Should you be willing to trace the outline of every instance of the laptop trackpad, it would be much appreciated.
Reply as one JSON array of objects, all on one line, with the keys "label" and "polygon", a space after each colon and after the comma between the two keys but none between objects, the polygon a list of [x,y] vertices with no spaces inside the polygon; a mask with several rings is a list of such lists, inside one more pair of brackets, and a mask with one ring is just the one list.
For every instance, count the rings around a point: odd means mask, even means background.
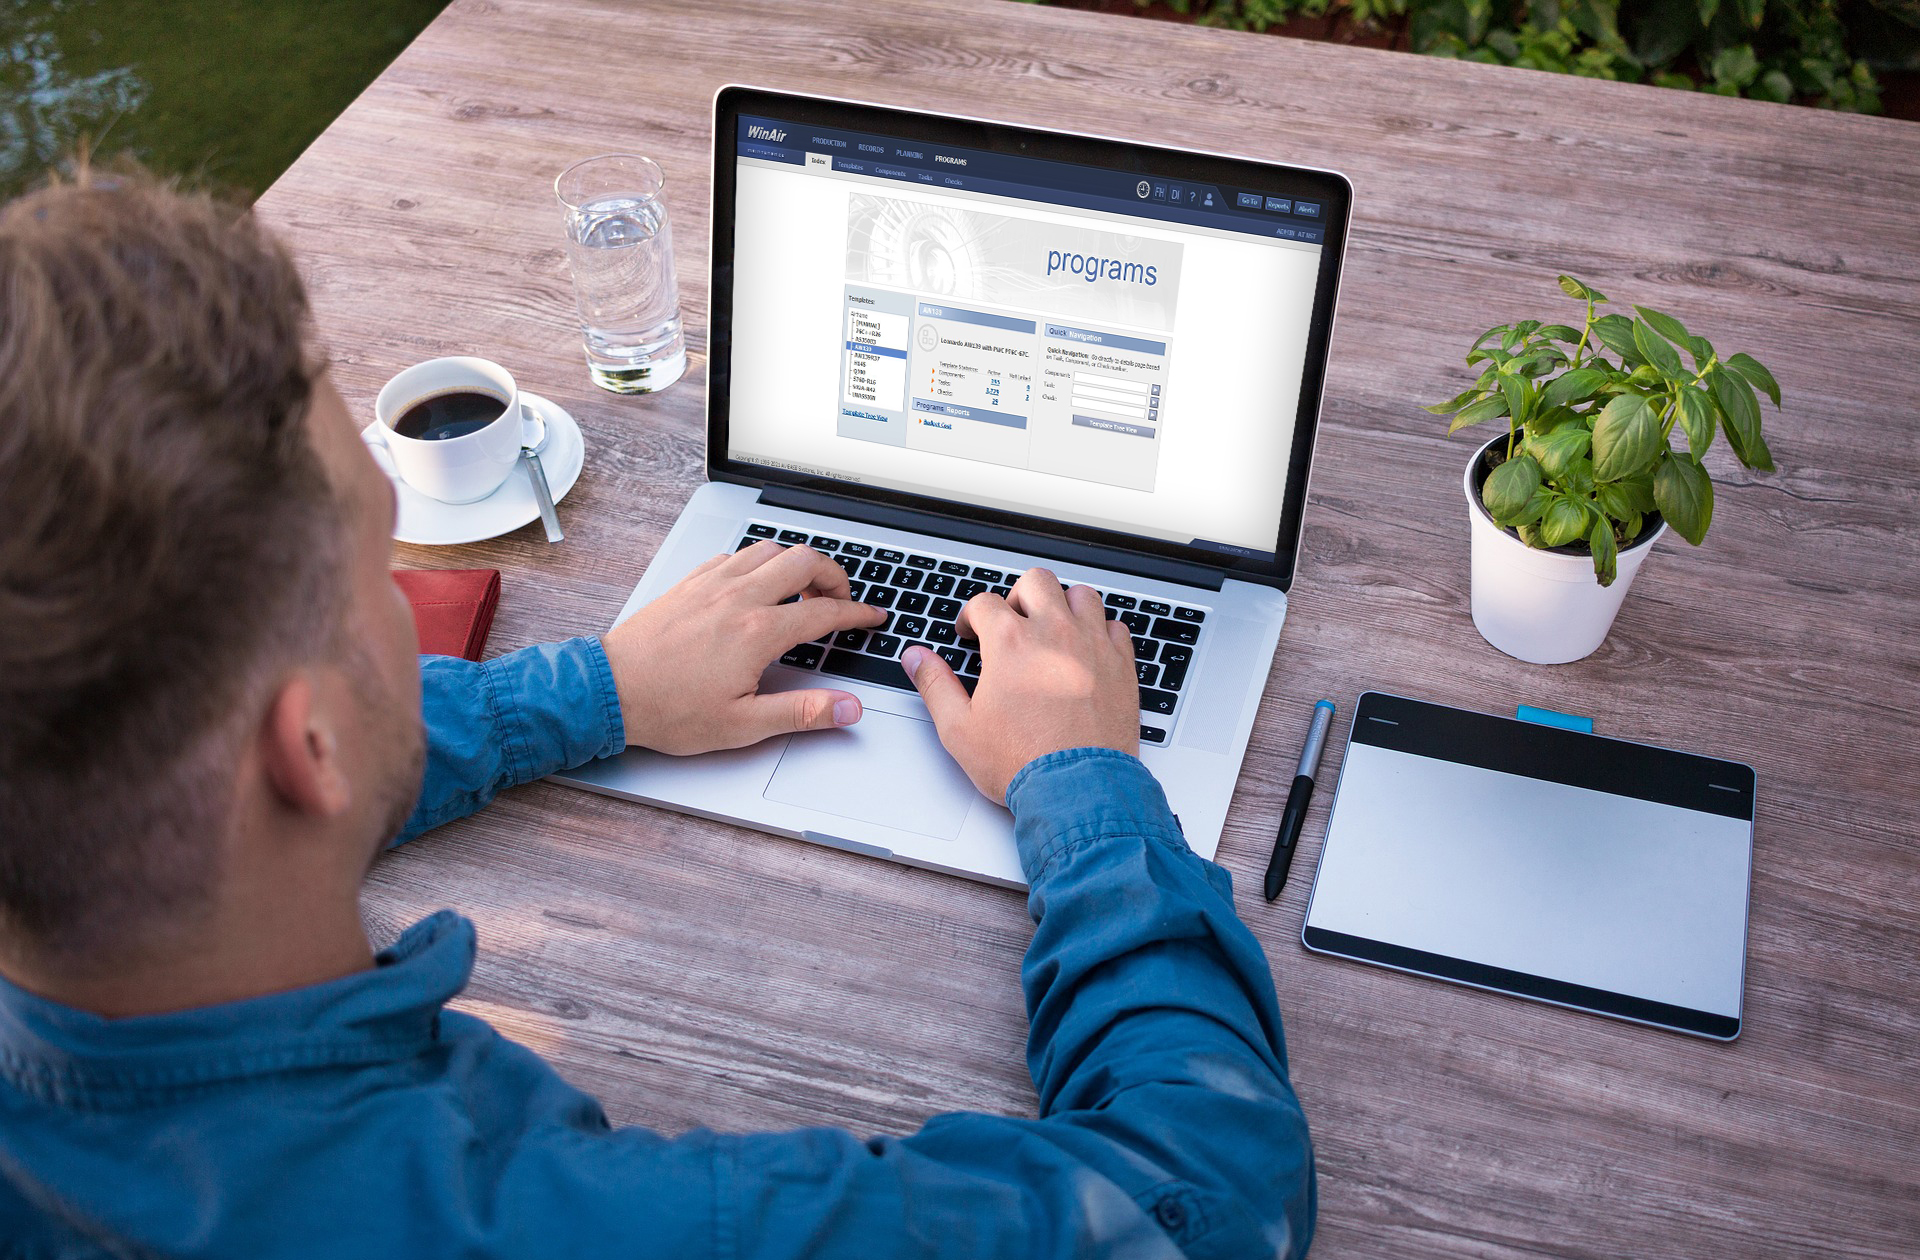
[{"label": "laptop trackpad", "polygon": [[932,723],[868,709],[852,728],[800,733],[791,738],[764,795],[767,799],[941,839],[954,839],[979,793],[941,745]]}]

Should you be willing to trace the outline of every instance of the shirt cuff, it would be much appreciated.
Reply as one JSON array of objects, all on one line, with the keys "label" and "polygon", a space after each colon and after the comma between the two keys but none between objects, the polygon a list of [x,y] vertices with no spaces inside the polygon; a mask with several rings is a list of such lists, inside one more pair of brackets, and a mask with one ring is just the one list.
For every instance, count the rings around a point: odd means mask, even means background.
[{"label": "shirt cuff", "polygon": [[582,636],[560,642],[538,645],[498,657],[482,666],[484,691],[489,695],[510,782],[523,783],[622,751],[626,745],[620,704],[609,662],[598,637]]},{"label": "shirt cuff", "polygon": [[1119,835],[1157,839],[1183,852],[1190,852],[1158,782],[1137,757],[1109,748],[1085,747],[1049,753],[1030,762],[1012,780],[1005,800],[1015,819],[1015,834],[1022,866],[1030,884],[1038,884],[1054,860],[1077,845]]}]

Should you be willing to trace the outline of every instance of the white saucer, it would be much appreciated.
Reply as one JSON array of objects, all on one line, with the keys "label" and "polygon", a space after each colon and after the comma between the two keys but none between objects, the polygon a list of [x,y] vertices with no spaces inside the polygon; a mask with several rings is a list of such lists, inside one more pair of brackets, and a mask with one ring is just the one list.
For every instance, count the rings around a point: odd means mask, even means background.
[{"label": "white saucer", "polygon": [[[401,542],[430,545],[452,545],[477,542],[503,535],[538,519],[539,513],[525,462],[518,463],[501,486],[486,498],[465,504],[447,504],[418,492],[398,477],[389,453],[374,434],[371,423],[361,433],[374,457],[396,488],[398,509],[393,537]],[[548,440],[539,455],[555,505],[561,503],[578,478],[584,464],[584,442],[577,423],[563,408],[541,396],[522,389],[519,398],[547,423]]]}]

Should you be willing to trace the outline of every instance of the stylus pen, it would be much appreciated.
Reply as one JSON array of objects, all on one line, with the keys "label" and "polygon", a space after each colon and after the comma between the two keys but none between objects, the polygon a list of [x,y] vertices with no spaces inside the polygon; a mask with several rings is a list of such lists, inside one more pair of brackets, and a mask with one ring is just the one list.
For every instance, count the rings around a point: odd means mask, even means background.
[{"label": "stylus pen", "polygon": [[1314,777],[1318,770],[1335,708],[1331,701],[1321,700],[1315,704],[1311,727],[1301,754],[1280,825],[1273,854],[1265,875],[1264,892],[1266,901],[1272,902],[1284,888],[1314,788]]}]

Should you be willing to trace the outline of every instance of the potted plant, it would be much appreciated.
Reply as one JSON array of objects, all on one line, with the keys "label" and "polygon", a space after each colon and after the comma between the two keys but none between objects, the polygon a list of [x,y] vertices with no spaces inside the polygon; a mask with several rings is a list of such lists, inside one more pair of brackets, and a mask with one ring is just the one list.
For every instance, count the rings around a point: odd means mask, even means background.
[{"label": "potted plant", "polygon": [[1508,432],[1482,445],[1467,466],[1464,483],[1472,529],[1472,609],[1475,625],[1491,645],[1522,660],[1549,665],[1581,659],[1599,648],[1645,555],[1669,527],[1697,547],[1712,524],[1713,486],[1701,461],[1720,433],[1745,467],[1770,472],[1775,466],[1762,434],[1758,389],[1780,408],[1780,388],[1768,369],[1744,352],[1723,357],[1671,315],[1636,305],[1636,317],[1596,313],[1608,298],[1564,274],[1559,287],[1587,307],[1582,327],[1528,320],[1490,329],[1475,340],[1465,362],[1484,365],[1472,387],[1427,411],[1452,417],[1449,433],[1505,416]]}]

